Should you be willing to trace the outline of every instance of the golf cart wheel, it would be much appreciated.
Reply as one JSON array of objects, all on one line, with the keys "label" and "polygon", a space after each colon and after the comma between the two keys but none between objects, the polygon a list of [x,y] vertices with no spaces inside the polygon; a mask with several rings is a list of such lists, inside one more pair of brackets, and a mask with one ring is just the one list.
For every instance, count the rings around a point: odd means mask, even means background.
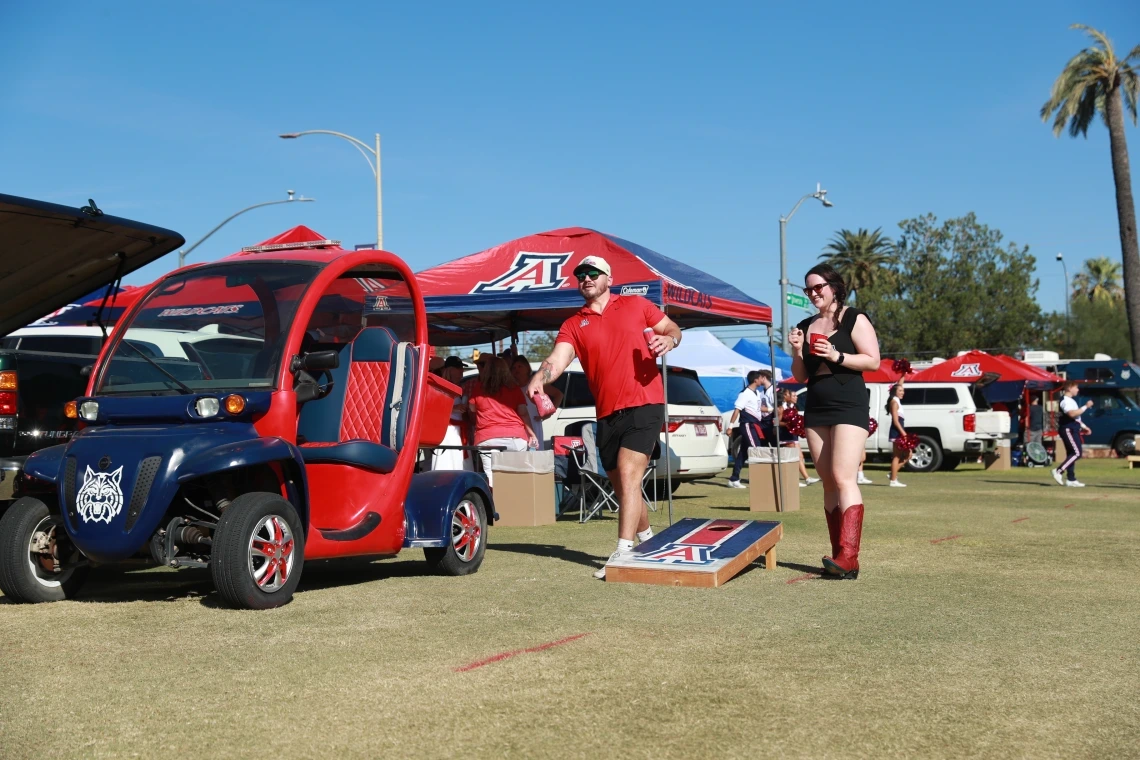
[{"label": "golf cart wheel", "polygon": [[426,560],[431,568],[445,575],[460,576],[475,572],[482,562],[486,545],[487,521],[485,508],[481,496],[470,490],[462,496],[451,513],[449,543],[446,547],[424,548]]},{"label": "golf cart wheel", "polygon": [[276,493],[256,492],[239,496],[225,509],[214,532],[210,568],[215,587],[225,602],[234,607],[248,609],[268,609],[282,606],[290,601],[300,579],[304,554],[304,539],[301,522],[293,506]]},{"label": "golf cart wheel", "polygon": [[913,472],[932,472],[937,470],[941,467],[943,459],[943,450],[936,440],[926,435],[919,435],[919,443],[913,451],[906,465],[906,469]]},{"label": "golf cart wheel", "polygon": [[85,581],[89,570],[86,560],[72,545],[64,530],[61,515],[51,513],[45,502],[25,496],[11,505],[0,521],[0,588],[6,597],[16,602],[29,603],[60,601],[74,597]]}]

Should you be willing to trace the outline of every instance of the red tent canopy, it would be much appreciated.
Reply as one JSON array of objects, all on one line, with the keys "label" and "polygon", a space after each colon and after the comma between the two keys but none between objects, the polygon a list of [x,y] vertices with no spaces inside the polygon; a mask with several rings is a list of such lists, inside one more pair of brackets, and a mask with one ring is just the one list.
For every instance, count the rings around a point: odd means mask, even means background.
[{"label": "red tent canopy", "polygon": [[988,374],[997,374],[997,381],[1004,382],[1018,381],[1025,382],[1054,383],[1060,382],[1061,378],[1042,369],[1005,355],[992,355],[983,351],[973,350],[952,359],[932,366],[908,378],[912,382],[971,382],[981,379]]},{"label": "red tent canopy", "polygon": [[872,371],[863,373],[864,379],[866,383],[895,383],[902,375],[893,369],[894,359],[881,359],[879,369]]},{"label": "red tent canopy", "polygon": [[[708,326],[752,322],[771,324],[771,308],[723,281],[693,267],[622,239],[579,226],[530,235],[417,273],[433,328],[456,331],[452,344],[485,340],[490,333],[500,337],[522,330],[555,329],[583,305],[572,270],[587,256],[600,256],[610,264],[615,293],[641,295],[660,305],[682,327]],[[475,337],[464,340],[464,331]]]}]

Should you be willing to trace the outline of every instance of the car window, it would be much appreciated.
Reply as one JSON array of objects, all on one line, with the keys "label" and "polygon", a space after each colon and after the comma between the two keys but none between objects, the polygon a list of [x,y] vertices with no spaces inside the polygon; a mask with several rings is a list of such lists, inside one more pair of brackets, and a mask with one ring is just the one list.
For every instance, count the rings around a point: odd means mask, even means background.
[{"label": "car window", "polygon": [[907,385],[903,402],[905,406],[930,405],[957,405],[959,401],[958,389],[950,387],[917,388],[913,385]]},{"label": "car window", "polygon": [[576,373],[566,373],[567,383],[564,391],[565,399],[563,404],[564,408],[590,407],[595,405],[595,401],[588,387],[584,374]]},{"label": "car window", "polygon": [[98,355],[102,347],[102,336],[76,336],[56,335],[54,336],[24,336],[20,343],[20,350],[27,351],[37,351],[57,353],[92,355]]},{"label": "car window", "polygon": [[0,349],[14,349],[18,346],[19,338],[13,337],[6,337],[0,340]]},{"label": "car window", "polygon": [[706,391],[695,376],[685,373],[675,373],[671,371],[667,374],[667,387],[668,401],[670,405],[707,406],[714,406]]}]

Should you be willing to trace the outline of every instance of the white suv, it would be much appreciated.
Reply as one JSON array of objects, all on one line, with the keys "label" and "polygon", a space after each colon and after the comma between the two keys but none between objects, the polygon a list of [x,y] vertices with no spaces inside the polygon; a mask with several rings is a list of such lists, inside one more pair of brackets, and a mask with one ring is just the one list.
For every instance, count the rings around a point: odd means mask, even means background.
[{"label": "white suv", "polygon": [[[667,373],[669,443],[670,447],[668,460],[674,492],[681,482],[715,477],[726,468],[728,457],[722,432],[720,412],[709,398],[694,371],[670,366]],[[564,400],[553,416],[542,423],[547,447],[552,436],[578,435],[585,424],[596,421],[594,402],[579,362],[575,360],[553,384],[564,394]],[[658,459],[656,476],[660,481],[666,478],[665,457]],[[660,447],[665,450],[665,436],[662,430]]]}]

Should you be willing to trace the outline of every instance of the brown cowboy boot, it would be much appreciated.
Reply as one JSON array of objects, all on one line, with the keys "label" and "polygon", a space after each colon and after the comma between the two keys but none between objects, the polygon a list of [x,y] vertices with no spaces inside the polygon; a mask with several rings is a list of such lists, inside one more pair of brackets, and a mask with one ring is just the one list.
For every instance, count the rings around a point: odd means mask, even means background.
[{"label": "brown cowboy boot", "polygon": [[839,545],[841,549],[835,558],[823,558],[824,567],[827,572],[842,579],[857,579],[859,572],[858,554],[860,549],[861,535],[864,508],[862,504],[857,504],[849,507],[842,513]]}]

